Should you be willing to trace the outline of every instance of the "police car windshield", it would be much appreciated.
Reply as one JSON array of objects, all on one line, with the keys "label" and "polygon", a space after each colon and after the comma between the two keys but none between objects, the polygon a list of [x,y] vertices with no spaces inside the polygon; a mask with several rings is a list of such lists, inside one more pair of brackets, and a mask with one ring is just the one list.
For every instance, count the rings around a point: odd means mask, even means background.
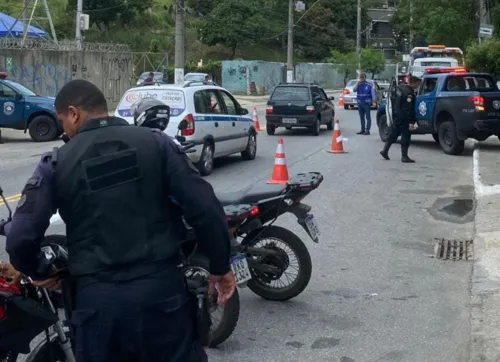
[{"label": "police car windshield", "polygon": [[8,80],[4,80],[7,84],[13,87],[13,88],[24,96],[36,96],[36,94],[32,91],[26,87],[18,83]]}]

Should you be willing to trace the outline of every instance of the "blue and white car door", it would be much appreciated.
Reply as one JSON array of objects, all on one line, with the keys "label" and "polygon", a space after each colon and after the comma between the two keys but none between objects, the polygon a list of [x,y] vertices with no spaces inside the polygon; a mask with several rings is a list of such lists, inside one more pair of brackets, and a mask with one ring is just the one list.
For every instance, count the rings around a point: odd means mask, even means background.
[{"label": "blue and white car door", "polygon": [[223,113],[223,109],[216,89],[204,89],[197,92],[202,92],[203,96],[203,101],[204,108],[202,112],[198,112],[195,121],[196,126],[203,124],[204,129],[203,132],[203,136],[213,135],[215,146],[214,156],[217,157],[228,154],[230,148],[227,141],[227,135],[230,130],[227,119]]},{"label": "blue and white car door", "polygon": [[238,104],[229,93],[223,90],[219,90],[219,94],[222,99],[226,115],[230,117],[231,127],[232,125],[231,132],[232,133],[227,136],[231,138],[230,142],[230,146],[233,152],[238,152],[246,148],[248,137],[248,131],[246,130],[248,127],[246,123],[245,118],[238,114],[239,105]]},{"label": "blue and white car door", "polygon": [[438,79],[430,77],[424,79],[421,85],[416,98],[415,105],[415,111],[417,124],[420,130],[425,132],[429,131],[432,132],[432,122],[435,105],[436,101],[437,89],[437,83]]},{"label": "blue and white car door", "polygon": [[4,84],[0,84],[0,126],[2,125],[7,126],[21,124],[24,122],[24,101],[16,99],[17,92],[10,87]]}]

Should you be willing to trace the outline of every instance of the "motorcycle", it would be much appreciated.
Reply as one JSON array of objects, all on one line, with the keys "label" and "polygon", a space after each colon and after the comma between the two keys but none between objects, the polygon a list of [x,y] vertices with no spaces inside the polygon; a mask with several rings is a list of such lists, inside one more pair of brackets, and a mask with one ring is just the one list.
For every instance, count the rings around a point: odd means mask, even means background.
[{"label": "motorcycle", "polygon": [[[231,247],[232,252],[231,267],[235,275],[238,287],[243,288],[247,286],[256,294],[265,299],[277,301],[284,301],[294,298],[304,291],[310,280],[312,272],[312,264],[309,251],[301,239],[291,231],[273,224],[280,216],[286,213],[291,213],[296,216],[299,223],[314,242],[318,243],[320,232],[314,217],[310,212],[311,207],[301,202],[309,193],[319,187],[323,180],[322,174],[315,172],[297,174],[291,178],[286,185],[279,185],[259,184],[242,191],[230,193],[221,193],[215,194],[223,207],[241,204],[249,204],[255,206],[249,218],[238,226],[230,230],[233,237]],[[284,276],[290,279],[287,272],[289,268],[293,269],[292,260],[286,251],[291,251],[298,264],[297,268],[298,274],[295,280],[288,286],[282,287],[276,284]],[[186,142],[185,138],[177,135],[175,139],[183,148],[186,153],[193,152],[194,143]],[[179,131],[188,126],[181,121],[178,126]]]},{"label": "motorcycle", "polygon": [[[25,362],[74,362],[75,360],[71,344],[71,329],[67,323],[70,313],[65,306],[70,305],[70,286],[65,279],[60,293],[33,286],[29,278],[23,277],[20,285],[10,285],[0,276],[0,362],[15,362],[19,354],[29,354]],[[198,243],[191,229],[186,228],[185,240],[182,245],[182,263],[178,266],[184,269],[190,291],[195,294],[200,303],[206,301],[209,312],[213,313],[213,309],[217,304],[217,296],[208,296],[208,281],[209,269],[208,260],[198,253]],[[239,297],[236,291],[224,306],[224,314],[220,325],[215,329],[210,329],[208,340],[209,346],[213,347],[225,341],[232,333],[236,327],[239,315]],[[47,235],[42,242],[42,255],[62,270],[67,270],[68,255],[65,246],[66,238],[62,235]],[[253,205],[239,205],[225,206],[226,219],[231,231],[255,213]],[[38,344],[34,349],[30,351],[30,343],[35,337],[45,331],[45,339]],[[9,211],[8,222],[12,217],[12,212],[0,186],[0,196]],[[66,318],[61,320],[58,311],[64,310]]]}]

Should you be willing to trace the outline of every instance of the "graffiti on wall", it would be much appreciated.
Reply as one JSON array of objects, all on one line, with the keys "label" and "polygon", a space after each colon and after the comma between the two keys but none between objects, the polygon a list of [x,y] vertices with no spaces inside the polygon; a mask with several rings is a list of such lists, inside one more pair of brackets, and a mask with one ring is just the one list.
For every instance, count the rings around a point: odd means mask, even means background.
[{"label": "graffiti on wall", "polygon": [[13,80],[25,85],[36,93],[42,95],[54,97],[65,84],[72,79],[71,73],[64,67],[52,64],[36,63],[34,64],[13,66],[10,73]]},{"label": "graffiti on wall", "polygon": [[132,71],[132,58],[119,55],[112,57],[103,59],[102,67],[103,73],[103,91],[107,99],[112,102],[115,103],[119,101],[124,91],[123,85],[127,86],[129,82]]}]

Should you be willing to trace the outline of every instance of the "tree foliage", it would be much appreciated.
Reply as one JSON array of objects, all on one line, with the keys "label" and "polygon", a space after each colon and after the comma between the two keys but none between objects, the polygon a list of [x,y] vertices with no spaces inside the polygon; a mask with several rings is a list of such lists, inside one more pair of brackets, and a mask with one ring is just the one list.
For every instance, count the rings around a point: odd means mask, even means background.
[{"label": "tree foliage", "polygon": [[[345,85],[349,79],[355,76],[357,67],[357,55],[355,51],[351,51],[343,53],[333,48],[330,53],[329,62],[339,65],[339,71],[342,73],[344,80]],[[371,74],[372,80],[376,74],[379,73],[385,69],[386,60],[382,52],[370,48],[362,49],[360,59],[361,71]]]},{"label": "tree foliage", "polygon": [[467,68],[474,71],[491,73],[497,76],[500,75],[500,39],[496,38],[490,40],[484,41],[481,45],[472,43],[467,47],[466,58],[466,62]]},{"label": "tree foliage", "polygon": [[385,68],[386,60],[382,52],[374,49],[366,48],[361,50],[361,68],[363,71],[371,74],[372,80],[376,74],[382,72]]}]

